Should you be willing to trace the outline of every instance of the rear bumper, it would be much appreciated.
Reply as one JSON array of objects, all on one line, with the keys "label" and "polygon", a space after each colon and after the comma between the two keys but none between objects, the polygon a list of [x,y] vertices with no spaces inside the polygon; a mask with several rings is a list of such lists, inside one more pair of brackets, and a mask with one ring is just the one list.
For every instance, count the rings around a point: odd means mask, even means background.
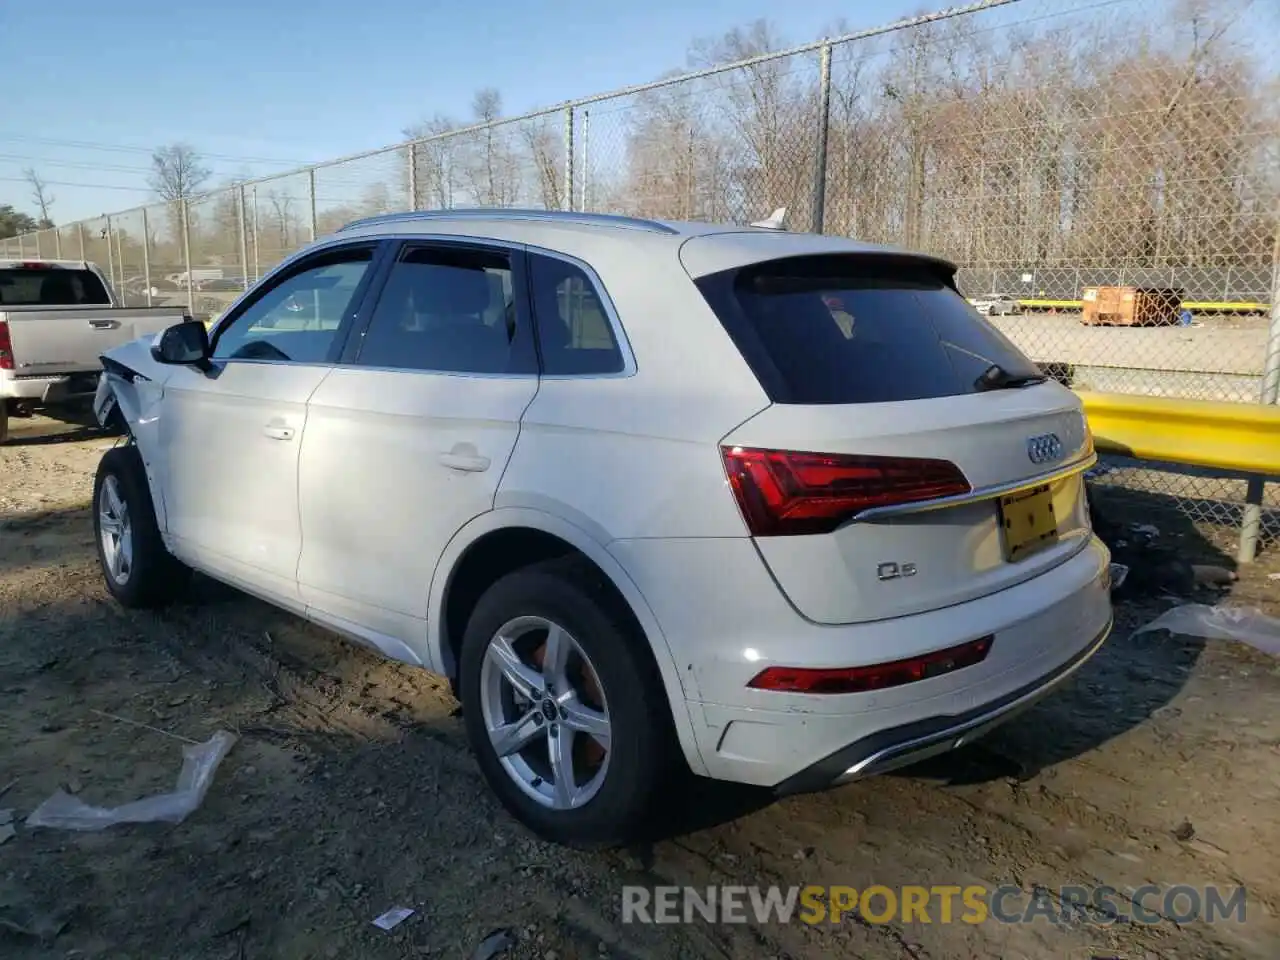
[{"label": "rear bumper", "polygon": [[879,732],[842,748],[776,785],[773,790],[780,796],[820,790],[873,776],[906,766],[971,743],[1033,705],[1053,691],[1078,670],[1106,641],[1112,627],[1110,620],[1106,628],[1085,648],[1049,675],[979,708],[963,714],[933,717]]},{"label": "rear bumper", "polygon": [[[749,540],[616,541],[609,547],[643,593],[660,626],[680,673],[684,703],[672,712],[688,718],[697,752],[687,758],[696,772],[715,778],[795,792],[867,776],[943,751],[974,738],[1051,691],[1087,660],[1106,638],[1111,622],[1109,552],[1093,537],[1074,556],[1046,572],[994,594],[944,608],[884,620],[839,626],[816,624],[799,616],[773,581]],[[920,681],[864,693],[813,695],[753,689],[749,680],[767,666],[837,667],[890,662],[986,637],[995,638],[984,662]]]},{"label": "rear bumper", "polygon": [[19,377],[8,378],[0,382],[0,397],[44,405],[54,405],[92,399],[95,393],[99,376],[99,372],[85,372],[66,375]]}]

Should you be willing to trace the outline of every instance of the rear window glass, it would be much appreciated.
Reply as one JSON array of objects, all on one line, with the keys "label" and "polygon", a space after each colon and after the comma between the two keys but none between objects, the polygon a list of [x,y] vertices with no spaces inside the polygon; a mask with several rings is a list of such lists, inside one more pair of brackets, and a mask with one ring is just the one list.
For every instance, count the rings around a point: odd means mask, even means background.
[{"label": "rear window glass", "polygon": [[92,271],[60,268],[0,268],[0,306],[48,306],[109,305],[109,297],[101,280]]},{"label": "rear window glass", "polygon": [[964,300],[937,268],[926,262],[855,255],[837,255],[784,259],[704,277],[697,284],[774,402],[802,404],[874,403],[944,397],[979,392],[978,379],[995,364],[1014,377],[1038,376],[1041,371]]}]

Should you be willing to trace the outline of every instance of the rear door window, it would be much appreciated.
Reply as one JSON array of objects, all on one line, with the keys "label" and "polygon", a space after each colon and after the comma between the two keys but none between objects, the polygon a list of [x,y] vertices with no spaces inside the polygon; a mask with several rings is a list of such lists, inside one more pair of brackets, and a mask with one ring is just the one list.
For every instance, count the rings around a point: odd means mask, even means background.
[{"label": "rear door window", "polygon": [[774,402],[802,404],[852,404],[927,399],[979,392],[979,379],[996,364],[1012,377],[1038,377],[1041,371],[966,302],[937,267],[927,261],[859,255],[830,255],[782,259],[701,278],[696,282]]}]

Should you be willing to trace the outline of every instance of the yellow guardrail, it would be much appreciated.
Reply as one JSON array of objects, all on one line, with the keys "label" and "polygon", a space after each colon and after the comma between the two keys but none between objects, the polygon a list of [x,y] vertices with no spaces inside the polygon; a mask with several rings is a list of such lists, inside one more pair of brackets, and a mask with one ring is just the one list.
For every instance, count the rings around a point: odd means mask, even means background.
[{"label": "yellow guardrail", "polygon": [[[1240,312],[1263,313],[1271,309],[1269,304],[1260,302],[1194,301],[1183,301],[1180,307],[1196,312]],[[1024,308],[1039,309],[1082,309],[1082,300],[1032,299],[1018,299],[1017,303]]]},{"label": "yellow guardrail", "polygon": [[1083,403],[1098,451],[1142,459],[1213,468],[1225,471],[1280,476],[1280,406],[1207,401],[1076,391]]}]

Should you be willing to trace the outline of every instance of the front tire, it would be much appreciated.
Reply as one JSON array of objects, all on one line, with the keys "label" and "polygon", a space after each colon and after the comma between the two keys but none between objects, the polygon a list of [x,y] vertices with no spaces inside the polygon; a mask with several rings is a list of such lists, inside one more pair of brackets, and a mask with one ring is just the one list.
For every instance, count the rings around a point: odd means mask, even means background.
[{"label": "front tire", "polygon": [[649,820],[658,791],[666,783],[679,750],[672,730],[665,691],[643,634],[610,592],[600,589],[598,572],[578,558],[567,558],[537,564],[505,576],[484,592],[471,616],[462,642],[459,682],[465,726],[482,773],[506,809],[543,839],[576,847],[615,847],[636,839]]},{"label": "front tire", "polygon": [[100,563],[107,589],[126,608],[155,608],[171,602],[179,595],[189,579],[190,570],[173,557],[165,547],[159,531],[144,465],[136,446],[123,446],[107,451],[100,462],[95,479],[93,501],[94,529]]}]

